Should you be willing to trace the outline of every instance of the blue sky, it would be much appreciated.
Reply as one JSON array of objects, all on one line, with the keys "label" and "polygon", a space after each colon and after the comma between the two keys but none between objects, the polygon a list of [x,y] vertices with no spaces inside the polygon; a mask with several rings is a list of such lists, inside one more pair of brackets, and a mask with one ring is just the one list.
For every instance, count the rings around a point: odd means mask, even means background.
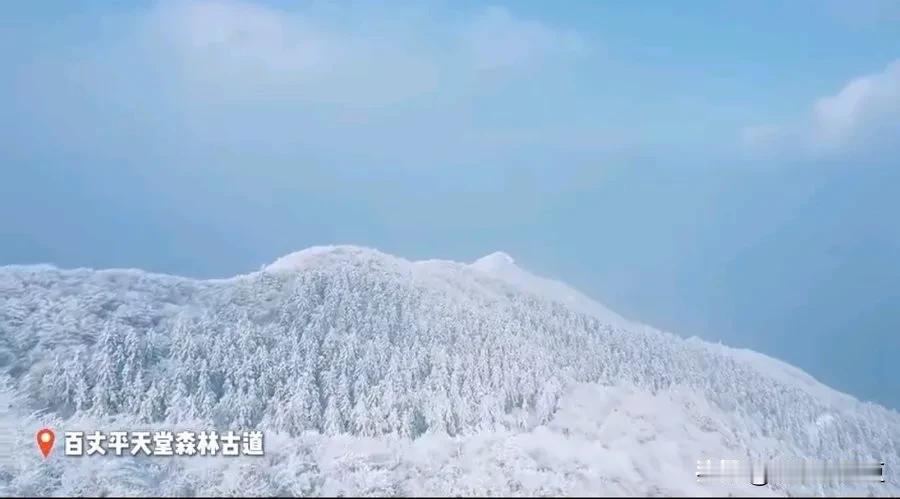
[{"label": "blue sky", "polygon": [[220,277],[246,272],[300,247],[334,243],[361,244],[409,258],[474,259],[497,249],[509,252],[526,268],[570,283],[624,314],[668,330],[758,350],[794,363],[835,388],[900,409],[900,400],[900,131],[900,2],[795,2],[396,2],[385,8],[380,2],[14,2],[0,6],[0,264],[50,262],[65,267],[134,267],[200,277]]}]

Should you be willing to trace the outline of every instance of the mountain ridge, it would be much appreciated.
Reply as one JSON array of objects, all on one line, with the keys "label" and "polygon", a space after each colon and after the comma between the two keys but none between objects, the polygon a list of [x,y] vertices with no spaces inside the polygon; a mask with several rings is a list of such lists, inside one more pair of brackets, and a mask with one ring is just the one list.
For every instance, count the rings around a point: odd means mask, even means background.
[{"label": "mountain ridge", "polygon": [[[127,417],[146,424],[176,424],[200,420],[216,426],[257,427],[297,439],[310,430],[329,438],[347,434],[355,438],[454,438],[558,431],[568,403],[604,407],[605,401],[573,401],[571,393],[625,401],[614,394],[628,385],[640,402],[633,410],[656,423],[630,437],[637,448],[663,436],[689,450],[712,434],[722,441],[702,444],[755,456],[794,455],[846,458],[848,454],[884,459],[897,456],[900,414],[844,395],[790,369],[773,369],[780,361],[646,328],[627,329],[599,314],[571,306],[584,296],[562,284],[539,278],[517,267],[508,255],[496,253],[470,264],[438,260],[410,261],[367,248],[342,246],[314,248],[284,256],[260,271],[220,280],[195,280],[132,271],[61,270],[44,267],[0,267],[0,365],[10,376],[9,387],[28,400],[27,410],[40,410],[64,419]],[[696,442],[679,441],[659,412],[641,410],[647,403],[678,407],[680,424],[696,429]]]}]

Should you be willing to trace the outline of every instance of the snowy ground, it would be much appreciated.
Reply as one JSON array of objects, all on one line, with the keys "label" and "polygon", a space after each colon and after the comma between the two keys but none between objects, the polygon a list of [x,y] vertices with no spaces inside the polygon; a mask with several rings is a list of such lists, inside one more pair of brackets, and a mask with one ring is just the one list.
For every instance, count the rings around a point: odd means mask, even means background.
[{"label": "snowy ground", "polygon": [[[0,405],[0,472],[0,495],[451,495],[900,495],[891,466],[900,458],[900,414],[829,389],[795,367],[753,352],[679,338],[626,320],[563,284],[532,276],[499,252],[470,265],[442,261],[410,262],[359,247],[317,248],[287,256],[260,272],[225,280],[200,281],[128,271],[59,270],[48,266],[0,268]],[[36,450],[34,432],[45,425],[57,430],[264,429],[265,457],[67,457],[58,449],[45,461]],[[697,460],[794,458],[853,459],[857,456],[888,461],[888,483],[837,487],[754,487],[746,480],[732,485],[696,482]]]},{"label": "snowy ground", "polygon": [[[192,457],[188,458],[66,457],[58,450],[47,461],[38,456],[31,435],[20,431],[47,425],[57,428],[143,428],[143,424],[123,418],[102,419],[78,418],[64,422],[52,417],[5,419],[3,430],[14,436],[13,459],[0,462],[1,494],[20,496],[60,495],[69,496],[145,495],[258,496],[286,495],[365,496],[409,495],[414,496],[561,496],[613,495],[618,496],[729,496],[840,495],[896,496],[898,489],[895,485],[874,484],[856,487],[754,487],[746,480],[734,484],[698,483],[695,477],[697,459],[746,458],[741,437],[718,422],[729,420],[698,397],[677,389],[653,395],[629,386],[605,387],[594,384],[576,385],[561,401],[559,410],[551,421],[524,433],[499,429],[458,437],[430,433],[415,439],[392,437],[327,436],[311,432],[295,437],[268,432],[265,457]],[[778,442],[755,442],[758,451],[778,447]],[[207,423],[195,422],[195,428],[207,427]]]}]

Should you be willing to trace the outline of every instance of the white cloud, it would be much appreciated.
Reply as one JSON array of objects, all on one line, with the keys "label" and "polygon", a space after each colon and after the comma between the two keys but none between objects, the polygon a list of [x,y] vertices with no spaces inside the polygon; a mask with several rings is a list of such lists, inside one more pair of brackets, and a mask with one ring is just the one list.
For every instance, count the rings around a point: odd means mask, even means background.
[{"label": "white cloud", "polygon": [[842,154],[889,145],[896,145],[900,136],[900,59],[888,65],[883,71],[854,78],[835,94],[821,98],[814,102],[808,115],[798,123],[767,124],[747,127],[741,130],[741,142],[756,152],[769,152],[791,150],[819,156]]},{"label": "white cloud", "polygon": [[436,86],[436,70],[434,62],[391,39],[369,37],[326,29],[302,14],[234,1],[201,1],[187,3],[163,4],[150,20],[151,32],[165,52],[163,56],[178,61],[180,74],[190,86],[205,91],[211,88],[234,95],[273,95],[306,101],[325,102],[367,107],[388,104],[429,91]]},{"label": "white cloud", "polygon": [[484,10],[464,32],[463,37],[465,47],[469,50],[476,68],[483,70],[493,70],[541,63],[545,60],[582,53],[586,48],[586,41],[578,34],[571,31],[559,30],[535,21],[519,19],[513,16],[507,9],[499,7],[491,7]]},{"label": "white cloud", "polygon": [[776,141],[783,137],[785,131],[782,126],[769,124],[764,124],[745,127],[741,131],[741,140],[744,145],[751,147],[764,147],[769,146]]},{"label": "white cloud", "polygon": [[880,132],[882,126],[890,126],[892,122],[896,124],[900,118],[900,60],[893,62],[882,72],[857,78],[851,81],[837,94],[820,99],[814,105],[812,115],[812,139],[815,144],[826,149],[841,148]]},{"label": "white cloud", "polygon": [[558,89],[578,67],[573,59],[587,48],[587,42],[577,33],[517,16],[514,11],[480,6],[453,13],[429,7],[312,3],[283,7],[232,0],[161,1],[117,19],[116,29],[98,35],[96,43],[66,45],[39,55],[17,72],[16,80],[25,82],[16,102],[43,130],[76,151],[96,151],[114,146],[126,150],[158,141],[157,151],[183,149],[193,154],[226,156],[238,152],[277,157],[325,157],[350,163],[419,164],[450,160],[468,164],[544,147],[591,152],[621,149],[622,134],[590,123],[573,123],[563,107],[554,115],[544,107],[519,104],[544,89],[548,98],[571,104],[570,98]]},{"label": "white cloud", "polygon": [[375,20],[367,19],[366,26],[338,28],[302,10],[290,11],[230,0],[204,0],[187,3],[163,3],[157,8],[149,24],[151,36],[163,51],[163,60],[178,60],[180,75],[203,96],[225,92],[240,95],[276,95],[307,101],[366,107],[386,105],[436,92],[451,90],[470,75],[485,70],[507,70],[538,66],[547,59],[582,51],[586,44],[577,33],[557,29],[538,22],[519,19],[504,8],[488,8],[467,17],[461,25],[428,22],[413,26],[412,21],[401,30],[387,29]]}]

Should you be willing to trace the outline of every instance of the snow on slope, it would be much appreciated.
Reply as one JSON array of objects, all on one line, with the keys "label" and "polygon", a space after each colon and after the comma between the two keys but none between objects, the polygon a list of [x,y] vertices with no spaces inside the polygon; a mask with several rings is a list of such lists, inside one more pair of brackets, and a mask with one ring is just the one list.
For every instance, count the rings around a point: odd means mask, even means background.
[{"label": "snow on slope", "polygon": [[[534,275],[516,265],[514,259],[505,252],[498,251],[479,259],[470,266],[492,275],[523,290],[560,303],[575,311],[594,316],[604,323],[631,330],[650,331],[660,334],[665,334],[648,326],[626,319],[599,303],[563,283]],[[716,345],[725,352],[752,364],[789,385],[795,385],[821,399],[827,399],[833,403],[852,403],[852,397],[832,389],[820,383],[807,373],[791,365],[752,350],[732,348],[722,345]]]},{"label": "snow on slope", "polygon": [[474,268],[497,277],[510,284],[522,290],[536,294],[544,298],[558,302],[577,312],[593,315],[605,323],[619,327],[639,327],[639,325],[630,322],[604,306],[562,283],[536,276],[522,269],[516,265],[513,258],[504,252],[495,252],[478,260],[471,265]]},{"label": "snow on slope", "polygon": [[[795,368],[762,355],[677,337],[630,323],[568,287],[529,274],[498,253],[469,265],[445,261],[411,262],[361,247],[316,247],[283,257],[259,272],[222,280],[202,281],[128,271],[61,270],[46,266],[0,267],[0,367],[8,376],[0,382],[0,399],[13,409],[0,426],[18,439],[11,459],[0,459],[0,493],[17,495],[56,494],[429,494],[776,494],[806,490],[698,485],[693,476],[697,458],[805,456],[826,459],[874,458],[898,463],[900,414],[830,390]],[[41,423],[58,428],[261,428],[267,432],[267,455],[263,458],[215,459],[53,459],[39,466],[32,433]],[[889,485],[840,490],[876,494],[900,493],[891,473]]]}]

